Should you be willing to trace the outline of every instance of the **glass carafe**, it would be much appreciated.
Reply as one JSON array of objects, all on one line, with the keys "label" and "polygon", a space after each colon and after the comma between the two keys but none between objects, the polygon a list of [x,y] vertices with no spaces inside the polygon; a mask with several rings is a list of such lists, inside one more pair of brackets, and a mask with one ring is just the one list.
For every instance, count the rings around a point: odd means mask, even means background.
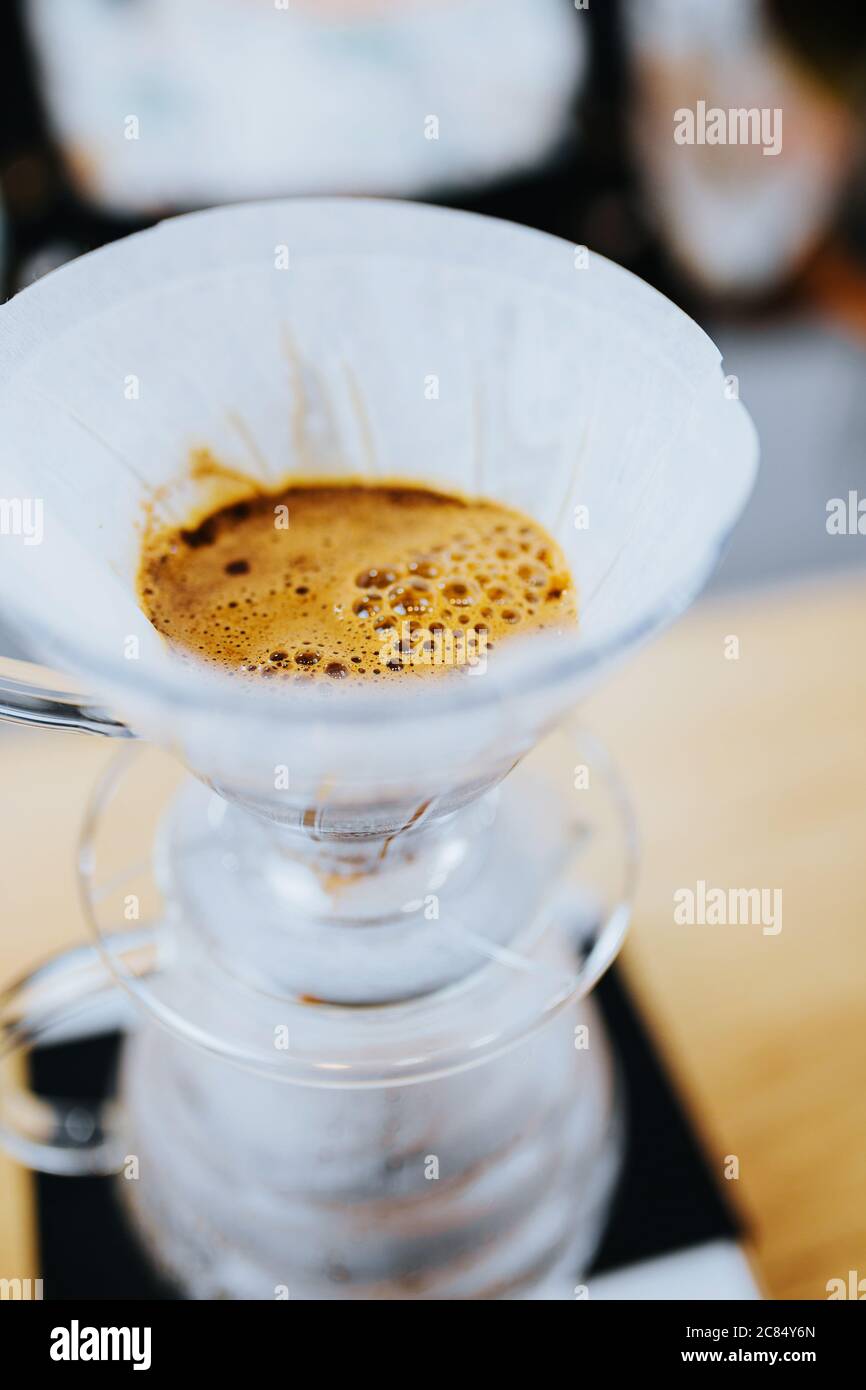
[{"label": "glass carafe", "polygon": [[[627,926],[634,872],[634,836],[623,792],[604,753],[588,735],[570,729],[545,740],[505,784],[474,809],[463,868],[399,909],[417,948],[393,952],[378,1003],[368,997],[391,921],[344,910],[340,919],[306,908],[302,924],[239,916],[231,894],[244,893],[250,876],[218,798],[178,775],[174,764],[134,750],[112,763],[85,817],[80,878],[96,945],[59,958],[5,994],[0,1022],[6,1054],[114,1024],[126,1030],[115,1096],[101,1105],[53,1101],[4,1086],[0,1115],[6,1147],[31,1166],[68,1174],[114,1173],[123,1205],[156,1267],[189,1297],[340,1299],[492,1298],[533,1296],[541,1287],[567,1298],[597,1243],[620,1163],[623,1118],[608,1041],[589,992],[617,951]],[[119,860],[117,827],[131,818],[156,840],[143,875],[139,842]],[[186,910],[197,875],[219,879],[207,929]],[[352,965],[327,962],[346,932],[356,933]],[[281,935],[306,933],[306,955],[282,949]],[[149,920],[121,926],[133,893]],[[341,1000],[310,996],[304,983],[327,991],[329,975]],[[452,848],[468,827],[450,827]],[[439,837],[431,861],[440,866]]]}]

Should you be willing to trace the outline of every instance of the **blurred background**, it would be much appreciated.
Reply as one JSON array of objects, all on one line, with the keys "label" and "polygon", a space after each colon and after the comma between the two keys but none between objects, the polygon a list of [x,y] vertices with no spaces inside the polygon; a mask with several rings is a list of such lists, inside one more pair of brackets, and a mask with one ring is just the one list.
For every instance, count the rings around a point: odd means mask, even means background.
[{"label": "blurred background", "polygon": [[[2,14],[0,178],[4,211],[3,280],[5,296],[77,254],[178,211],[250,198],[333,192],[419,198],[528,223],[608,255],[654,284],[705,325],[737,378],[763,441],[763,468],[755,500],[715,583],[723,585],[864,562],[866,549],[855,536],[827,536],[826,503],[864,482],[860,443],[866,422],[866,159],[866,12],[839,0],[816,6],[804,0],[505,0],[96,0],[9,0]],[[672,112],[702,99],[709,106],[782,109],[782,149],[768,157],[760,145],[675,144]]]},{"label": "blurred background", "polygon": [[[701,323],[723,351],[726,372],[754,418],[763,445],[759,484],[706,601],[591,703],[588,716],[622,761],[643,826],[644,874],[625,968],[720,1183],[735,1155],[743,1178],[727,1190],[746,1224],[761,1289],[780,1297],[825,1298],[831,1278],[866,1292],[866,1053],[863,1031],[866,800],[863,738],[866,514],[858,534],[856,506],[866,480],[866,9],[834,0],[392,0],[6,0],[0,15],[0,254],[4,298],[76,255],[182,210],[247,199],[335,192],[421,199],[526,223],[613,258],[656,286]],[[3,976],[66,940],[75,929],[73,849],[100,742],[28,733],[8,737],[3,790],[16,812],[0,860],[9,918],[28,925],[4,947]],[[673,926],[671,892],[694,881],[781,886],[785,895],[785,930],[778,936]],[[776,143],[678,143],[676,112],[704,107],[781,113]],[[828,531],[828,504],[854,496],[854,526]],[[628,1297],[664,1296],[650,1275]],[[731,633],[743,659],[723,659]]]}]

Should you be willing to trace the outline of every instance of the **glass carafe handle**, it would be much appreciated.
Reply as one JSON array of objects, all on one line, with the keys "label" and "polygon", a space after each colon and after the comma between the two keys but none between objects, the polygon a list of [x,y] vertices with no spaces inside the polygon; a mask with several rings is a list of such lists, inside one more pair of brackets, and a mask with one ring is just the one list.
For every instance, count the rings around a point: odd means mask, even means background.
[{"label": "glass carafe handle", "polygon": [[[123,1162],[124,1149],[115,1102],[96,1102],[39,1097],[21,1080],[21,1062],[35,1046],[60,1041],[64,1035],[88,1036],[105,1030],[105,1010],[118,995],[118,987],[109,973],[104,958],[95,946],[81,946],[60,954],[0,993],[0,1142],[12,1156],[36,1171],[65,1175],[105,1175],[118,1171]],[[151,955],[155,937],[151,928],[120,935],[110,948],[125,958],[146,952]]]},{"label": "glass carafe handle", "polygon": [[84,696],[39,685],[21,678],[17,673],[26,672],[30,669],[27,663],[4,657],[0,659],[0,719],[40,727],[52,727],[115,737],[134,737],[129,728]]}]

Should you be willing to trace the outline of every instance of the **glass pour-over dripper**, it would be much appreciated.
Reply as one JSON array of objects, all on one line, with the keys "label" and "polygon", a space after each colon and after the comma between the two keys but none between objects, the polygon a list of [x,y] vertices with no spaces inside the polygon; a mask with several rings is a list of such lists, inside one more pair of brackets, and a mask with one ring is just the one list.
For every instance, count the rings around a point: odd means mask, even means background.
[{"label": "glass pour-over dripper", "polygon": [[[309,1268],[292,1272],[296,1287],[320,1289],[335,1241],[354,1297],[385,1286],[467,1294],[523,1285],[559,1250],[563,1207],[539,1209],[529,1246],[507,1243],[521,1204],[478,1201],[513,1254],[512,1266],[466,1272],[465,1255],[480,1231],[447,1205],[424,1208],[434,1189],[406,1179],[406,1158],[452,1134],[454,1183],[507,1148],[520,1173],[538,1133],[536,1180],[554,1160],[587,1183],[610,1130],[602,1046],[582,1060],[587,1123],[556,1129],[575,1089],[570,1029],[538,1032],[591,986],[621,940],[628,900],[628,836],[620,824],[588,839],[613,851],[612,889],[594,897],[580,880],[582,843],[532,773],[502,779],[600,676],[688,605],[708,575],[753,483],[757,447],[747,414],[725,386],[716,349],[692,322],[648,287],[601,258],[530,230],[428,207],[348,200],[302,200],[234,208],[177,219],[86,257],[41,281],[0,310],[0,487],[41,525],[0,545],[0,571],[10,617],[36,656],[78,678],[86,698],[5,680],[3,713],[12,718],[139,736],[164,747],[196,774],[162,817],[153,867],[165,900],[150,935],[101,942],[107,960],[163,1030],[146,1025],[130,1047],[123,1090],[139,1148],[152,1150],[172,1092],[203,1096],[201,1127],[156,1166],[177,1179],[214,1132],[222,1135],[225,1188],[246,1198],[205,1240],[232,1249],[244,1274],[219,1274],[229,1294],[280,1281],[262,1231],[304,1229]],[[255,689],[175,661],[135,604],[134,577],[145,519],[184,520],[211,502],[211,480],[190,464],[205,452],[232,478],[232,498],[291,476],[403,477],[494,498],[538,518],[561,544],[578,586],[581,625],[572,633],[510,640],[477,674],[375,689],[351,682],[282,693]],[[48,1167],[112,1167],[121,1142],[107,1120],[85,1136],[31,1134],[21,1151]],[[154,1247],[192,1290],[203,1255],[193,1239],[169,1256],[164,1236],[178,1218],[168,1187],[138,1206]],[[371,1243],[355,1261],[351,1225],[316,1224],[316,1163],[332,1176],[322,1201],[374,1203]],[[343,1089],[344,1100],[311,1103],[302,1132],[270,1088],[288,1080],[315,1092]],[[291,1156],[287,1227],[273,1225],[281,1187],[256,1187],[275,1161],[274,1132]],[[7,1006],[7,1046],[33,1031],[19,990]],[[421,1223],[390,1237],[391,1200],[415,1202]],[[521,878],[504,846],[528,844],[530,826],[538,844],[526,861],[545,871]],[[507,1121],[530,1094],[546,1098],[520,1133]],[[476,1108],[486,1121],[458,1140],[450,1122]],[[64,998],[34,992],[47,1028]],[[282,1000],[293,1012],[285,1046],[274,1044]],[[396,1086],[400,1121],[389,1127],[386,1097]],[[359,1161],[327,1168],[333,1144]]]}]

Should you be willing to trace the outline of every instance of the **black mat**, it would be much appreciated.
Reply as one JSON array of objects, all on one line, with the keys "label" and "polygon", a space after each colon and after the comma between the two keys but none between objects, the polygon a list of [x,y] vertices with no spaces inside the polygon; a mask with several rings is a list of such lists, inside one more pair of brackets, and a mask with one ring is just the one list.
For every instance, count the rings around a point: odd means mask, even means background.
[{"label": "black mat", "polygon": [[[632,1003],[614,969],[595,991],[619,1058],[628,1111],[628,1142],[625,1166],[593,1272],[609,1271],[636,1261],[737,1233],[736,1223],[706,1167],[690,1128]],[[115,1181],[105,1178],[63,1178],[40,1175],[37,1180],[41,1265],[46,1299],[164,1299],[178,1296],[152,1272],[123,1219],[114,1195]],[[38,1051],[33,1058],[33,1084],[40,1093],[71,1097],[98,1094],[111,1086],[119,1038],[108,1036]]]}]

